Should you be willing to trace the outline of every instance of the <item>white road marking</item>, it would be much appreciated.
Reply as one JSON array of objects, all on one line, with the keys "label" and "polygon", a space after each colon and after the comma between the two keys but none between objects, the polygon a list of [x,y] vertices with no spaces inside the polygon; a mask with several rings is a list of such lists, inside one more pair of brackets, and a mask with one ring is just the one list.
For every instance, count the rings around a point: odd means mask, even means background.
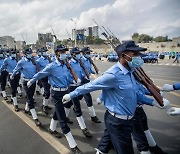
[{"label": "white road marking", "polygon": [[33,121],[34,120],[30,120],[24,113],[20,112],[15,112],[14,109],[13,105],[7,104],[7,102],[6,101],[2,101],[9,109],[25,123],[30,127],[38,134],[46,141],[54,148],[60,153],[67,154],[71,153],[70,152],[70,150],[62,144],[60,143],[60,139],[59,141],[55,139],[54,138],[54,137],[47,132],[43,131],[42,131],[37,127]]}]

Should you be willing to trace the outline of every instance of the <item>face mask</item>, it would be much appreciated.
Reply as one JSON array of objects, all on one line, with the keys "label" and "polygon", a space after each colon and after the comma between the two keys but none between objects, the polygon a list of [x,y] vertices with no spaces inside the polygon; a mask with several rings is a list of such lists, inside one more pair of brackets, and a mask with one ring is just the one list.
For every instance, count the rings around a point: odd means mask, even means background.
[{"label": "face mask", "polygon": [[31,59],[32,58],[32,54],[28,54],[27,53],[26,58]]},{"label": "face mask", "polygon": [[43,52],[43,56],[47,56],[47,52]]},{"label": "face mask", "polygon": [[3,58],[4,57],[3,54],[0,54],[0,58]]},{"label": "face mask", "polygon": [[7,56],[9,56],[9,53],[6,53]]},{"label": "face mask", "polygon": [[76,60],[78,60],[82,57],[81,56],[80,54],[76,54],[75,57]]},{"label": "face mask", "polygon": [[42,53],[38,52],[38,56],[41,56],[41,54]]},{"label": "face mask", "polygon": [[65,60],[66,58],[66,54],[60,54],[60,60]]},{"label": "face mask", "polygon": [[16,54],[11,54],[11,57],[14,58],[16,57]]},{"label": "face mask", "polygon": [[86,54],[85,56],[86,58],[90,58],[92,56],[90,54]]},{"label": "face mask", "polygon": [[136,67],[141,67],[142,66],[144,62],[141,58],[140,56],[136,57],[131,57],[127,55],[125,56],[127,56],[133,59],[131,60],[133,61],[127,61],[130,68],[133,69]]}]

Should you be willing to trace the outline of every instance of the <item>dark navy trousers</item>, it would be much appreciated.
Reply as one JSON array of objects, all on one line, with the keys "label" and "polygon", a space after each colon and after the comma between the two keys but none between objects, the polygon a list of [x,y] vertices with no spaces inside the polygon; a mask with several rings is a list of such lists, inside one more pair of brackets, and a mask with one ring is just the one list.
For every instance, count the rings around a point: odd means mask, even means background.
[{"label": "dark navy trousers", "polygon": [[4,91],[5,91],[5,89],[7,82],[8,72],[6,71],[2,71],[1,74],[0,78],[1,86],[1,90]]},{"label": "dark navy trousers", "polygon": [[29,109],[31,109],[35,108],[34,105],[34,99],[33,98],[36,86],[36,82],[32,84],[28,89],[27,84],[28,81],[24,81],[23,79],[23,86],[26,93],[28,103]]},{"label": "dark navy trousers", "polygon": [[[81,105],[80,104],[79,97],[76,97],[74,98],[63,106],[66,108],[69,108],[70,109],[73,104],[74,106],[74,108],[73,109],[76,115],[76,117],[78,117],[82,116]],[[77,87],[78,86],[70,86],[69,90],[70,92],[75,90]]]},{"label": "dark navy trousers", "polygon": [[146,136],[144,132],[145,130],[143,129],[147,127],[147,118],[145,113],[142,107],[137,107],[132,121],[133,121],[133,130],[132,134],[135,141],[137,145],[137,149],[141,152],[142,151],[148,151],[149,149],[148,141],[147,140]]},{"label": "dark navy trousers", "polygon": [[[90,93],[86,93],[88,94],[81,95],[83,96],[88,107],[89,107],[93,106],[92,97]],[[84,78],[82,81],[82,85],[87,83],[91,81]]]},{"label": "dark navy trousers", "polygon": [[[144,131],[148,130],[148,126],[146,113],[144,111],[142,107],[137,107],[136,110],[135,114],[132,120],[133,131],[132,132],[133,137],[137,145],[137,147],[140,152],[143,151],[148,151],[148,144]],[[108,153],[111,148],[112,150],[113,146],[113,145],[107,129],[105,129],[104,133],[99,143],[97,148],[101,151],[105,153]]]},{"label": "dark navy trousers", "polygon": [[62,99],[64,95],[68,93],[68,91],[57,91],[51,90],[52,103],[53,101],[55,108],[55,110],[53,115],[53,119],[56,120],[58,120],[60,124],[61,129],[64,134],[68,134],[66,133],[70,132],[70,129],[68,125],[67,124],[66,113],[65,115],[64,104],[62,103]]},{"label": "dark navy trousers", "polygon": [[20,76],[20,74],[16,74],[12,80],[9,78],[9,80],[11,87],[11,91],[12,97],[16,97],[17,88],[19,84]]},{"label": "dark navy trousers", "polygon": [[50,95],[50,87],[51,87],[49,83],[48,82],[48,77],[43,78],[41,79],[41,83],[44,89],[44,92],[43,97],[45,97],[45,99],[49,99]]},{"label": "dark navy trousers", "polygon": [[126,120],[120,119],[111,115],[107,110],[104,117],[104,119],[106,128],[99,144],[98,147],[99,150],[106,153],[113,147],[116,153],[117,154],[134,154],[133,149],[131,135],[133,128],[132,124],[132,120]]}]

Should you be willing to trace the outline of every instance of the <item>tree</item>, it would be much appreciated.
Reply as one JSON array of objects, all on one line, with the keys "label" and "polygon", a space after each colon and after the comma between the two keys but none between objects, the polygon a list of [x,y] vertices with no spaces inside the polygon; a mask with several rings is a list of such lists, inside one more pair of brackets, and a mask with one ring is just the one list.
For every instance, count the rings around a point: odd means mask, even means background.
[{"label": "tree", "polygon": [[139,41],[139,34],[138,33],[134,33],[132,36],[132,40],[138,43]]},{"label": "tree", "polygon": [[158,36],[153,39],[155,42],[165,42],[169,41],[168,38],[168,36],[162,37],[164,36]]},{"label": "tree", "polygon": [[86,39],[86,43],[89,44],[93,44],[93,36],[87,36]]},{"label": "tree", "polygon": [[148,43],[153,40],[153,37],[150,36],[146,34],[143,34],[139,35],[138,39],[139,37],[139,43]]},{"label": "tree", "polygon": [[93,43],[94,44],[103,44],[104,42],[104,40],[100,38],[96,37],[98,38],[94,38]]}]

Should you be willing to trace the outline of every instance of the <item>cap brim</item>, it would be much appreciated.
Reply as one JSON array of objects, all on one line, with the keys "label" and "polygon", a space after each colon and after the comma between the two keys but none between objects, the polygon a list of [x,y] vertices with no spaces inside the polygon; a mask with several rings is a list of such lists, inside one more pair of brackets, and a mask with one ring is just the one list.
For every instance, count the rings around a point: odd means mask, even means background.
[{"label": "cap brim", "polygon": [[141,51],[146,51],[147,49],[148,48],[136,47],[130,47],[125,50],[127,51],[136,51],[134,52]]}]

